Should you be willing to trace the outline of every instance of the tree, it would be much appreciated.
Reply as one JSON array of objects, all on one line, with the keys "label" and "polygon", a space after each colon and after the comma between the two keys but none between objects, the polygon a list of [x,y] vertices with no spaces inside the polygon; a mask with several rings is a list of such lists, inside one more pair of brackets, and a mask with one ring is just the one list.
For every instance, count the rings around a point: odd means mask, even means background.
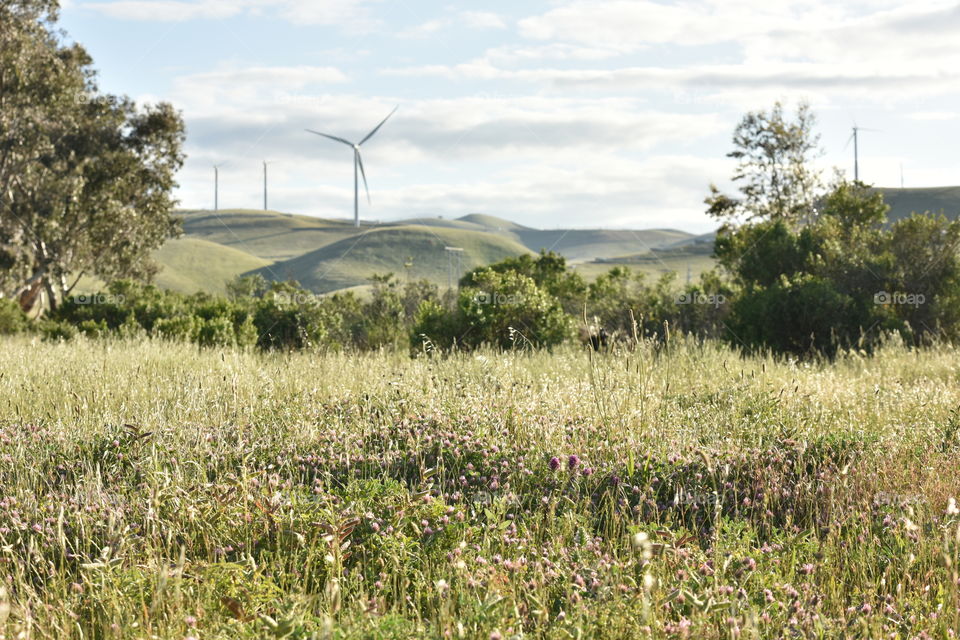
[{"label": "tree", "polygon": [[819,174],[811,167],[811,160],[818,152],[819,136],[813,133],[815,118],[807,103],[801,102],[797,108],[796,119],[792,122],[785,119],[782,104],[777,102],[769,113],[761,111],[747,113],[738,125],[733,136],[734,150],[726,155],[740,161],[731,179],[738,184],[741,197],[735,198],[725,195],[714,185],[710,185],[710,194],[705,200],[709,215],[729,222],[739,218],[783,220],[792,224],[812,215],[819,181]]},{"label": "tree", "polygon": [[587,291],[587,284],[579,273],[568,269],[565,257],[552,251],[541,250],[540,254],[535,257],[529,254],[525,254],[515,257],[509,257],[487,267],[480,267],[464,275],[460,282],[460,286],[470,286],[476,274],[488,268],[498,273],[514,272],[531,278],[537,286],[556,298],[567,313],[577,315],[582,313]]},{"label": "tree", "polygon": [[124,277],[147,279],[155,272],[149,253],[179,232],[179,223],[172,215],[174,174],[182,165],[183,120],[168,103],[139,108],[130,98],[102,94],[98,89],[90,56],[78,45],[63,45],[55,31],[56,3],[42,0],[17,0],[0,4],[0,205],[0,297],[32,297],[40,287],[47,293],[51,308],[55,310],[82,274],[89,273],[108,281]]}]

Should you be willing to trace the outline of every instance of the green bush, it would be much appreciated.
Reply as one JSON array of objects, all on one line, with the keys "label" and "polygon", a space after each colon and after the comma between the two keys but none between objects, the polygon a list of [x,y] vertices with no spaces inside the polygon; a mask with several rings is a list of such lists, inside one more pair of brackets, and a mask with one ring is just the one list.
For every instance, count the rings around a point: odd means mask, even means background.
[{"label": "green bush", "polygon": [[13,334],[25,331],[29,325],[29,319],[23,312],[16,301],[8,299],[0,299],[0,335],[5,334]]}]

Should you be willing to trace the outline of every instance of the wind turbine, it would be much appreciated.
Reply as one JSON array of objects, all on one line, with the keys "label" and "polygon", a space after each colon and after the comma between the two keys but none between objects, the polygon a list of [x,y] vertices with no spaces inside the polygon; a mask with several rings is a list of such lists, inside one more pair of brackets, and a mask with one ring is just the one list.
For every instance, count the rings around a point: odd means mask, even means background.
[{"label": "wind turbine", "polygon": [[370,202],[369,190],[360,152],[360,146],[369,140],[397,110],[397,106],[372,130],[361,140],[357,143],[353,143],[343,138],[308,129],[306,131],[347,145],[353,148],[354,162],[354,216],[355,226],[359,228],[360,224],[359,218],[358,197],[358,168],[363,180],[368,200]]},{"label": "wind turbine", "polygon": [[215,174],[215,194],[214,211],[218,211],[218,184],[219,168],[225,163],[218,164],[213,165],[214,170]]},{"label": "wind turbine", "polygon": [[269,162],[265,160],[263,162],[263,207],[265,211],[268,210],[268,206],[267,175],[267,169]]},{"label": "wind turbine", "polygon": [[855,182],[859,180],[858,149],[858,131],[867,131],[876,132],[880,130],[858,127],[855,123],[852,129],[852,134],[850,138],[848,138],[847,144],[845,147],[849,145],[850,140],[852,140],[854,144],[854,176]]}]

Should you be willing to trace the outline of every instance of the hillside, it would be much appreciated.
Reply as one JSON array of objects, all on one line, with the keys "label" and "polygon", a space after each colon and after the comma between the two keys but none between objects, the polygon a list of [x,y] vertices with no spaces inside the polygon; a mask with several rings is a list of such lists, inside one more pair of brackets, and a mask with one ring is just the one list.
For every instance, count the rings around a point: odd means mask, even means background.
[{"label": "hillside", "polygon": [[195,237],[185,237],[169,241],[153,255],[162,268],[155,278],[155,284],[161,287],[186,292],[202,291],[210,293],[226,293],[226,283],[242,273],[266,266],[270,262],[231,247]]},{"label": "hillside", "polygon": [[221,210],[217,212],[207,211],[179,211],[187,237],[195,237],[237,249],[254,256],[270,261],[288,259],[356,234],[357,230],[349,221],[325,219],[270,211],[242,210]]},{"label": "hillside", "polygon": [[[411,257],[410,278],[426,278],[444,286],[447,281],[447,259],[443,246],[464,247],[463,270],[522,253],[552,250],[562,255],[588,277],[610,269],[612,263],[625,264],[654,276],[674,269],[684,279],[688,270],[695,274],[713,265],[709,255],[714,233],[696,235],[673,229],[534,229],[491,214],[472,213],[459,218],[419,217],[383,223],[364,222],[359,230],[348,220],[324,219],[278,212],[234,209],[217,211],[180,211],[186,237],[166,244],[155,256],[164,268],[156,279],[159,285],[182,291],[222,291],[225,282],[239,274],[258,272],[271,279],[295,279],[319,293],[347,287],[365,287],[371,274],[391,272],[406,278],[405,262]],[[898,189],[879,188],[891,208],[889,218],[892,222],[915,212],[944,212],[950,219],[960,216],[960,187]]]},{"label": "hillside", "polygon": [[944,213],[949,219],[954,219],[960,216],[960,187],[933,187],[929,188],[908,188],[904,189],[890,188],[877,188],[883,193],[884,199],[891,209],[887,219],[892,222],[908,216],[912,213]]},{"label": "hillside", "polygon": [[623,255],[640,253],[681,241],[693,235],[688,233],[669,229],[635,230],[584,229],[552,230],[519,229],[514,232],[520,241],[533,251],[537,252],[541,249],[551,250],[564,255],[570,262],[581,262],[594,260],[598,258],[612,258]]},{"label": "hillside", "polygon": [[[383,226],[331,244],[288,260],[282,261],[255,271],[269,279],[294,279],[315,292],[327,292],[368,283],[370,275],[391,272],[402,278],[419,279],[424,278],[445,286],[448,279],[448,257],[444,247],[451,246],[464,248],[460,265],[463,271],[528,252],[527,248],[507,238],[489,233],[437,227],[429,228],[422,226]],[[408,273],[404,265],[409,258],[413,259]]]}]

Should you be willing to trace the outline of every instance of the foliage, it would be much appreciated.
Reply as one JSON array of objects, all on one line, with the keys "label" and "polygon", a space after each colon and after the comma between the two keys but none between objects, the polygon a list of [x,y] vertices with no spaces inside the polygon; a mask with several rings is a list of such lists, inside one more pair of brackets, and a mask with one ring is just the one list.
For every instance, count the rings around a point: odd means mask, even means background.
[{"label": "foliage", "polygon": [[122,277],[147,278],[154,272],[149,253],[178,231],[177,221],[171,216],[174,175],[182,163],[183,121],[170,105],[138,106],[131,99],[100,93],[90,57],[78,44],[65,45],[56,27],[56,3],[35,0],[16,0],[0,7],[0,141],[0,295],[18,297],[36,285],[45,288],[51,308],[56,308],[75,284],[67,279],[87,272],[108,281]]},{"label": "foliage", "polygon": [[781,102],[777,102],[769,112],[761,111],[747,113],[738,125],[733,136],[734,150],[726,155],[739,161],[731,180],[737,183],[741,198],[735,198],[722,194],[715,185],[710,185],[711,195],[706,199],[708,215],[724,220],[728,220],[744,217],[749,220],[782,220],[793,224],[808,217],[812,210],[820,178],[810,162],[817,152],[818,136],[813,133],[815,118],[807,103],[801,102],[798,107],[795,121],[786,120]]},{"label": "foliage", "polygon": [[0,299],[0,335],[5,334],[13,334],[27,330],[29,326],[29,321],[26,315],[22,311],[19,305],[15,301]]},{"label": "foliage", "polygon": [[502,260],[487,267],[480,267],[466,274],[460,281],[460,286],[471,286],[476,275],[488,268],[498,273],[514,272],[530,278],[542,290],[559,301],[565,312],[572,315],[578,315],[582,313],[588,287],[581,275],[568,268],[564,257],[551,251],[542,250],[539,256],[534,257],[528,254]]},{"label": "foliage", "polygon": [[954,338],[960,328],[956,302],[960,293],[960,259],[956,253],[960,240],[960,223],[929,215],[909,217],[885,228],[886,207],[881,196],[860,183],[839,182],[823,200],[823,210],[814,221],[794,230],[780,218],[727,229],[718,235],[715,251],[719,261],[742,289],[732,304],[729,338],[748,348],[769,348],[779,352],[806,355],[821,353],[832,355],[842,348],[872,348],[887,331],[896,330],[909,339],[920,342],[936,338]]},{"label": "foliage", "polygon": [[[537,284],[533,278],[510,267],[529,268],[530,262],[510,259],[507,265],[501,263],[492,267],[474,270],[462,281],[455,309],[445,310],[434,302],[420,306],[412,332],[413,345],[416,350],[425,342],[447,349],[455,347],[471,349],[484,345],[496,346],[503,349],[552,347],[561,343],[571,335],[573,319],[565,313],[558,300]],[[558,278],[547,281],[557,282]]]}]

